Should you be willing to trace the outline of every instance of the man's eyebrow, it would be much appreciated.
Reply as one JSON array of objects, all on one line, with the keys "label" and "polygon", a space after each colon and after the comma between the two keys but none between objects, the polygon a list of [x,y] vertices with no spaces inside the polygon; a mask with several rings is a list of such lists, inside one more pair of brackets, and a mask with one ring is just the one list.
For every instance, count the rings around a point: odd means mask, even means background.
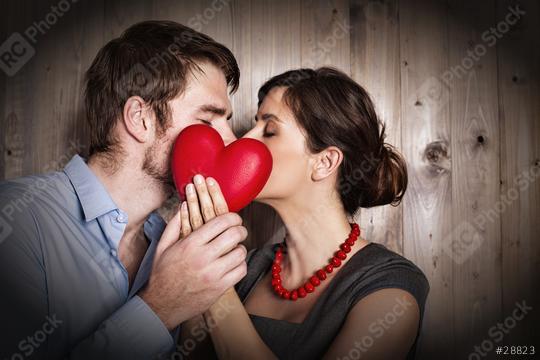
[{"label": "man's eyebrow", "polygon": [[[209,112],[219,116],[222,116],[226,114],[227,112],[228,111],[224,108],[218,106],[212,105],[202,105],[199,110],[205,112]],[[227,116],[227,120],[230,120],[228,119],[232,118],[232,112]]]}]

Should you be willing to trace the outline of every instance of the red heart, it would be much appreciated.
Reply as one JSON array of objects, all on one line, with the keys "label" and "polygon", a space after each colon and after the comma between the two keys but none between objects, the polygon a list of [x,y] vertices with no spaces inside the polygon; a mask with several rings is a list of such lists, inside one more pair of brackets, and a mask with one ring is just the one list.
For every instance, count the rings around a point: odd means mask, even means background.
[{"label": "red heart", "polygon": [[219,184],[230,211],[237,212],[251,202],[263,188],[269,178],[272,168],[272,157],[266,146],[261,142],[255,139],[243,138],[237,140],[225,147],[223,140],[217,131],[207,125],[192,125],[187,127],[180,133],[175,142],[172,157],[172,172],[175,184],[181,199],[185,201],[185,188],[187,184],[191,183],[194,175],[200,174],[206,177],[213,177]]}]

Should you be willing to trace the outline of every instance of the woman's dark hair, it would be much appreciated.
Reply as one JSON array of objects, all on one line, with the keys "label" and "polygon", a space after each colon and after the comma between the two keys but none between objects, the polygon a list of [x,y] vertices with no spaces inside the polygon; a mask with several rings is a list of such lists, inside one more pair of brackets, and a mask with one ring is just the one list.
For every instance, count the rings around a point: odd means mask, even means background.
[{"label": "woman's dark hair", "polygon": [[340,167],[337,187],[345,210],[350,214],[354,214],[360,206],[366,208],[381,205],[391,204],[397,206],[405,193],[407,185],[407,175],[406,164],[402,156],[389,144],[384,142],[385,136],[385,126],[378,118],[373,103],[365,89],[341,71],[331,68],[323,67],[318,69],[301,69],[289,71],[271,78],[260,89],[258,95],[259,107],[267,94],[275,87],[287,87],[282,98],[292,111],[300,126],[305,131],[308,149],[313,153],[317,153],[331,146],[336,146],[343,152],[344,158]]}]

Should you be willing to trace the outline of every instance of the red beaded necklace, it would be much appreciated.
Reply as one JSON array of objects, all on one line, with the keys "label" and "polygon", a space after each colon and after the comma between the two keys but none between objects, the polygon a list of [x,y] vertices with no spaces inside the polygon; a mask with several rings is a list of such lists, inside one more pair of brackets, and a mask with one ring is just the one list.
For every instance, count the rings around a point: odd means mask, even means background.
[{"label": "red beaded necklace", "polygon": [[347,239],[340,245],[340,250],[337,251],[330,261],[329,264],[318,270],[315,273],[305,284],[294,290],[290,291],[282,286],[281,275],[281,269],[280,265],[283,258],[283,244],[280,244],[275,251],[275,256],[272,267],[272,279],[271,284],[275,293],[282,298],[288,300],[295,301],[299,298],[303,298],[307,296],[307,294],[314,292],[315,288],[320,285],[320,283],[326,279],[328,274],[332,273],[334,268],[341,266],[341,262],[346,259],[349,252],[360,234],[360,229],[357,223],[351,223],[352,228]]}]

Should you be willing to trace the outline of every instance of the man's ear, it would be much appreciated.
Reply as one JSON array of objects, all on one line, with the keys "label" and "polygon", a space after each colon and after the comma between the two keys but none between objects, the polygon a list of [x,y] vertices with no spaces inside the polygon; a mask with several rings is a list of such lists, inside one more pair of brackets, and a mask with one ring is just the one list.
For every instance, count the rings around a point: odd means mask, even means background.
[{"label": "man's ear", "polygon": [[131,96],[126,102],[123,109],[123,121],[128,133],[139,142],[143,143],[149,140],[154,135],[152,120],[149,115],[145,101],[139,96]]},{"label": "man's ear", "polygon": [[336,172],[341,164],[343,160],[343,155],[342,151],[338,148],[334,146],[331,146],[326,149],[315,155],[315,160],[311,177],[313,181],[319,181],[324,179]]}]

